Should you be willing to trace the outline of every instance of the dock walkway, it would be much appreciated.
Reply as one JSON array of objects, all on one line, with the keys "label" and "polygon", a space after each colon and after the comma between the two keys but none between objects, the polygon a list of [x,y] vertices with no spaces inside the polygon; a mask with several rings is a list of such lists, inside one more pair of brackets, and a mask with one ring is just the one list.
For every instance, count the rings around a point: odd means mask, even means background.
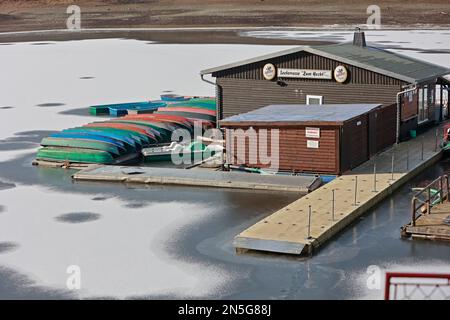
[{"label": "dock walkway", "polygon": [[446,202],[438,205],[434,207],[431,213],[422,215],[417,219],[415,226],[410,225],[406,225],[403,231],[405,235],[415,238],[434,240],[443,240],[450,241],[450,203]]},{"label": "dock walkway", "polygon": [[411,206],[411,222],[402,227],[401,232],[402,237],[406,238],[436,240],[449,241],[450,237],[450,187],[449,178],[446,174],[436,179],[420,191],[413,196]]},{"label": "dock walkway", "polygon": [[296,192],[304,195],[320,186],[320,178],[312,176],[303,176],[261,175],[250,173],[229,172],[205,170],[194,170],[171,168],[141,167],[111,166],[102,165],[104,166],[97,166],[82,170],[72,176],[74,180],[104,181],[134,183],[159,184],[214,187],[259,190],[281,191]]},{"label": "dock walkway", "polygon": [[[438,131],[431,129],[414,139],[397,145],[383,152],[369,161],[283,208],[264,219],[258,222],[235,237],[234,244],[237,252],[243,252],[247,250],[255,250],[299,255],[304,254],[310,255],[315,248],[319,247],[369,209],[387,197],[398,188],[424,169],[438,161],[441,156],[440,148],[434,146],[440,142],[436,136]],[[376,163],[376,175],[374,175],[374,163]]]}]

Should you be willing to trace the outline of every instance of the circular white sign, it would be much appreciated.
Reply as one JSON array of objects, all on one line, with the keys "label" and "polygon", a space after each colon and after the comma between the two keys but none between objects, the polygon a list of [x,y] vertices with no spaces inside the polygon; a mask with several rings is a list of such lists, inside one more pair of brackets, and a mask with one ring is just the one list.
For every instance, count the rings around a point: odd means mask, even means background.
[{"label": "circular white sign", "polygon": [[346,81],[348,77],[348,72],[345,66],[340,65],[336,67],[334,71],[334,77],[337,82],[342,83]]},{"label": "circular white sign", "polygon": [[265,65],[264,64],[263,71],[263,75],[266,80],[272,80],[275,78],[276,74],[276,68],[273,64],[269,63]]}]

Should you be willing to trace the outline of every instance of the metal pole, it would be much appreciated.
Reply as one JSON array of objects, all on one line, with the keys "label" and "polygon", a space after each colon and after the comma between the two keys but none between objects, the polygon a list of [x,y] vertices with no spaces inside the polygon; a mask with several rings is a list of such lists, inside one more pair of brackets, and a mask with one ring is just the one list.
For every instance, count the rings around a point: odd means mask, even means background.
[{"label": "metal pole", "polygon": [[443,188],[443,177],[440,177],[439,182],[439,191],[440,203],[444,202],[443,201],[443,195],[444,197]]},{"label": "metal pole", "polygon": [[311,226],[311,205],[309,205],[309,211],[308,226],[308,238],[307,236],[308,240],[311,236],[310,234]]},{"label": "metal pole", "polygon": [[374,187],[373,192],[377,192],[376,183],[377,183],[376,174],[376,169],[377,171],[376,164],[376,159],[374,159]]},{"label": "metal pole", "polygon": [[407,162],[406,163],[407,171],[409,171],[409,145],[407,148],[407,156],[406,160]]},{"label": "metal pole", "polygon": [[412,226],[415,226],[416,222],[416,199],[417,198],[413,197],[412,202]]},{"label": "metal pole", "polygon": [[424,160],[424,136],[422,136],[421,141],[421,160]]},{"label": "metal pole", "polygon": [[449,180],[447,175],[444,175],[445,186],[446,190],[446,198],[447,202],[450,202],[450,196],[449,192],[450,194],[449,185]]},{"label": "metal pole", "polygon": [[427,200],[426,204],[427,214],[430,214],[431,212],[431,192],[430,188],[427,188]]},{"label": "metal pole", "polygon": [[435,132],[435,148],[434,152],[437,152],[438,144],[438,129],[436,129]]},{"label": "metal pole", "polygon": [[391,180],[394,180],[394,164],[395,154],[393,150],[392,154],[391,163]]},{"label": "metal pole", "polygon": [[357,203],[357,194],[358,182],[358,178],[359,177],[355,176],[355,187],[354,200],[354,204],[356,207]]},{"label": "metal pole", "polygon": [[335,191],[336,190],[332,189],[332,221],[334,221],[334,217],[335,205]]}]

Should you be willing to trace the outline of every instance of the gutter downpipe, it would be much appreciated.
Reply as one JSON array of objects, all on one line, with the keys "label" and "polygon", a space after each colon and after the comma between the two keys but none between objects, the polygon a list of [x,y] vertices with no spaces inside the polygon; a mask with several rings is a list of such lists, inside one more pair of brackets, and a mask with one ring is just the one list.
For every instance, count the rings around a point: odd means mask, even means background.
[{"label": "gutter downpipe", "polygon": [[201,80],[211,85],[215,86],[215,90],[216,108],[216,125],[217,129],[219,125],[218,123],[219,115],[219,107],[218,109],[219,104],[218,90],[217,85],[215,82],[208,80],[204,78],[204,74],[200,74],[201,78]]},{"label": "gutter downpipe", "polygon": [[[201,76],[201,80],[205,82],[214,86],[215,86],[215,90],[216,110],[216,128],[220,130],[219,125],[219,96],[218,87],[216,83],[212,81],[208,80],[204,78],[204,74],[201,73],[200,76]],[[221,168],[222,169],[220,170],[225,171],[224,154],[222,151]],[[224,133],[221,130],[222,134]]]},{"label": "gutter downpipe", "polygon": [[400,102],[400,96],[411,91],[415,91],[417,88],[415,84],[414,87],[398,92],[396,96],[397,110],[397,114],[396,133],[396,144],[400,143],[399,142],[400,130],[400,107],[401,109]]}]

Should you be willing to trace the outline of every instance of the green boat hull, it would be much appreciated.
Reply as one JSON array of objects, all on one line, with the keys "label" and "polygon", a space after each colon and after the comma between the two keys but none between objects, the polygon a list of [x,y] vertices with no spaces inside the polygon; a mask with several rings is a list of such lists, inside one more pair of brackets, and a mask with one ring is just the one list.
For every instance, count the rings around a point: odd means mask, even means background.
[{"label": "green boat hull", "polygon": [[40,149],[39,148],[36,158],[40,160],[55,161],[65,161],[83,163],[110,164],[113,164],[115,161],[114,157],[108,152],[99,150],[86,149],[80,148],[53,147],[52,147],[44,147]]},{"label": "green boat hull", "polygon": [[104,151],[108,152],[117,156],[124,152],[126,150],[119,150],[118,147],[108,143],[102,142],[93,141],[77,139],[71,139],[49,138],[44,138],[41,143],[42,146],[47,147],[60,147],[77,148],[97,150]]},{"label": "green boat hull", "polygon": [[90,107],[89,108],[89,112],[90,114],[95,116],[100,115],[109,115],[109,108],[106,106],[92,106]]},{"label": "green boat hull", "polygon": [[194,98],[193,99],[186,101],[179,101],[172,103],[167,106],[169,109],[172,105],[173,107],[182,106],[187,106],[200,108],[210,110],[216,110],[216,103],[215,99]]}]

